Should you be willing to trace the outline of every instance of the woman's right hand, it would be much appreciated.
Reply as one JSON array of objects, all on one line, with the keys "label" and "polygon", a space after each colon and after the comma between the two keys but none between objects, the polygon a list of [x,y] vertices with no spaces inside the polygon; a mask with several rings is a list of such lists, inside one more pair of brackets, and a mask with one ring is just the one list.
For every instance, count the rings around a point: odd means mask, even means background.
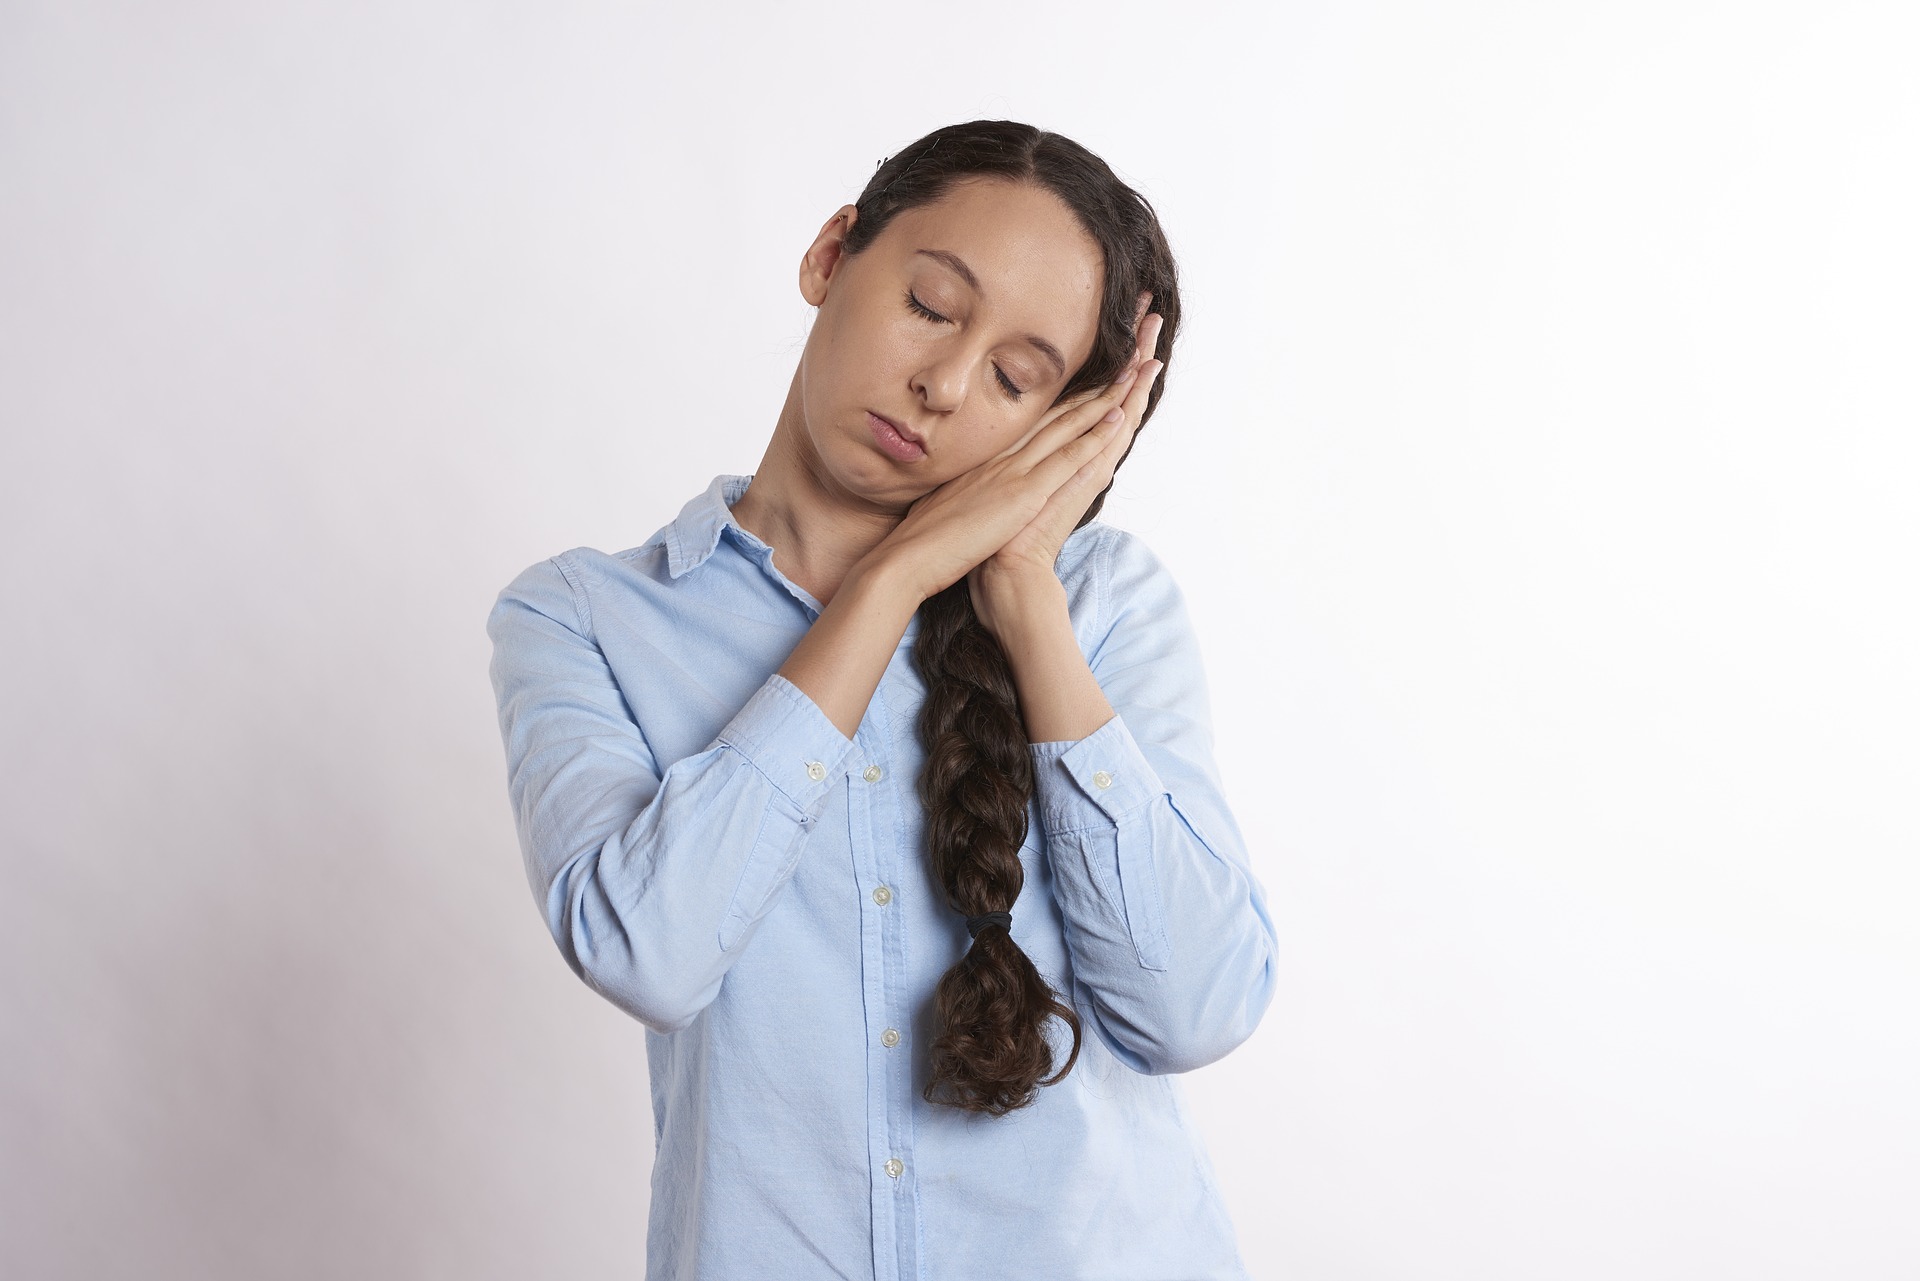
[{"label": "woman's right hand", "polygon": [[924,599],[950,586],[1003,547],[1034,520],[1055,493],[1085,468],[1096,465],[1114,434],[1128,427],[1125,415],[1109,422],[1105,415],[1123,403],[1141,366],[1138,356],[1114,383],[1055,406],[1024,438],[990,460],[948,480],[914,502],[899,525],[867,555],[868,564],[885,562]]}]

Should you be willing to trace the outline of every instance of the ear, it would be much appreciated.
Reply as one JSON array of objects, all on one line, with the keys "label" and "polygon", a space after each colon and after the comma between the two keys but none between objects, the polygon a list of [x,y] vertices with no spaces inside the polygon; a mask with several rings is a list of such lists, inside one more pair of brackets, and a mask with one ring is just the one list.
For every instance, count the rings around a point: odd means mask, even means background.
[{"label": "ear", "polygon": [[828,219],[804,255],[799,270],[800,291],[809,304],[817,307],[824,301],[830,281],[845,257],[844,240],[858,217],[855,205],[846,204]]}]

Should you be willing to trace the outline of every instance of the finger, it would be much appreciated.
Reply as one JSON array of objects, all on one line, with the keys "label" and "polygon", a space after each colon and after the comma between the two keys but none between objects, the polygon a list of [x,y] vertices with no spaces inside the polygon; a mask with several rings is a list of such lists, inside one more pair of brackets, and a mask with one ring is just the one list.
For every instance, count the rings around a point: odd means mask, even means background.
[{"label": "finger", "polygon": [[1073,524],[1086,509],[1093,497],[1110,483],[1115,469],[1114,460],[1105,451],[1086,462],[1051,493],[1037,518],[1037,522],[1058,522],[1057,542],[1071,535]]},{"label": "finger", "polygon": [[1152,312],[1137,317],[1134,333],[1135,343],[1128,357],[1127,368],[1137,371],[1144,362],[1153,357],[1163,318]]},{"label": "finger", "polygon": [[[1151,385],[1136,381],[1153,355],[1165,318],[1156,312],[1140,315],[1136,332],[1136,345],[1120,375],[1106,388],[1084,394],[1085,398],[1074,404],[1073,408],[1092,407],[1097,400],[1124,404],[1132,397],[1143,394]],[[1155,361],[1155,370],[1164,363]]]},{"label": "finger", "polygon": [[1126,401],[1145,362],[1151,358],[1164,322],[1164,316],[1144,310],[1151,301],[1151,294],[1142,292],[1137,314],[1136,346],[1127,363],[1115,380],[1106,387],[1087,391],[1054,408],[1024,437],[1008,446],[997,458],[1004,459],[1031,450],[1030,458],[1037,458],[1051,452],[1077,433],[1092,429],[1106,409]]},{"label": "finger", "polygon": [[[1124,415],[1125,429],[1117,434],[1121,440],[1128,441],[1141,424],[1145,415],[1152,388],[1164,366],[1159,360],[1150,360],[1142,368],[1121,407]],[[1122,445],[1120,451],[1123,455],[1126,447]]]},{"label": "finger", "polygon": [[1036,461],[1029,470],[1026,478],[1048,494],[1072,482],[1081,469],[1091,463],[1098,464],[1115,437],[1128,435],[1130,419],[1121,406],[1115,405],[1087,429]]},{"label": "finger", "polygon": [[1137,370],[1137,358],[1121,371],[1108,385],[1085,388],[1049,407],[1035,423],[1027,429],[1027,433],[1008,445],[998,457],[1004,458],[1017,453],[1044,432],[1071,416],[1089,422],[1081,411],[1087,410],[1100,400],[1116,403],[1124,397],[1113,394],[1128,384]]},{"label": "finger", "polygon": [[1100,450],[1063,484],[1060,492],[1066,494],[1066,501],[1077,512],[1083,510],[1093,494],[1100,492],[1110,483],[1120,463],[1129,450],[1138,426],[1138,415],[1125,412],[1122,407],[1117,418],[1109,417],[1102,420],[1095,434],[1104,434],[1105,440]]},{"label": "finger", "polygon": [[1120,407],[1122,419],[1109,436],[1107,446],[1100,455],[1108,469],[1103,485],[1127,454],[1144,415],[1147,397],[1160,369],[1160,362],[1154,360],[1144,367],[1131,393]]},{"label": "finger", "polygon": [[[1111,481],[1122,459],[1126,456],[1143,417],[1150,388],[1165,364],[1155,359],[1143,366],[1121,403],[1113,406],[1081,436],[1056,451],[1027,477],[1051,488],[1048,506],[1061,503],[1077,512],[1084,510],[1090,495],[1103,490]],[[1077,468],[1068,469],[1075,458],[1083,459]]]},{"label": "finger", "polygon": [[1142,317],[1137,329],[1137,349],[1140,361],[1151,358],[1156,351],[1159,336],[1164,324],[1164,317],[1156,312]]},{"label": "finger", "polygon": [[1117,423],[1103,422],[1102,426],[1111,428],[1106,447],[1099,455],[1109,466],[1109,478],[1127,454],[1145,414],[1147,400],[1153,384],[1164,365],[1156,360],[1147,363],[1133,385],[1128,396],[1119,408],[1122,417]]},{"label": "finger", "polygon": [[1083,390],[1050,407],[1019,437],[1011,441],[995,458],[1002,459],[1012,457],[1028,446],[1040,434],[1063,418],[1086,406],[1106,392],[1108,388],[1096,387]]},{"label": "finger", "polygon": [[[1104,388],[1088,389],[1053,408],[1054,418],[1043,419],[1039,426],[1043,428],[1060,416],[1086,405],[1124,383],[1138,372],[1141,365],[1152,357],[1164,322],[1164,317],[1157,313],[1146,313],[1143,305],[1137,309],[1135,333],[1136,342],[1126,364],[1113,382]],[[1139,298],[1150,302],[1151,295],[1143,292]]]},{"label": "finger", "polygon": [[1152,388],[1164,367],[1164,362],[1154,359],[1145,364],[1131,386],[1121,406],[1128,428],[1123,434],[1129,437],[1143,420]]},{"label": "finger", "polygon": [[1030,466],[1093,429],[1107,411],[1123,404],[1133,383],[1137,381],[1137,367],[1129,367],[1114,382],[1083,400],[1071,405],[1043,423],[1038,431],[1014,451]]}]

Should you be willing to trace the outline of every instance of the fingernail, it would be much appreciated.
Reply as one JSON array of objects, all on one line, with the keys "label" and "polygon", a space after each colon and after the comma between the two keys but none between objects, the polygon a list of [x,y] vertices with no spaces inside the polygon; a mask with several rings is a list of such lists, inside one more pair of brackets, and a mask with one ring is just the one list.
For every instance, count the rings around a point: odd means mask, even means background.
[{"label": "fingernail", "polygon": [[1127,384],[1138,374],[1138,365],[1129,365],[1111,385],[1117,387]]},{"label": "fingernail", "polygon": [[1102,421],[1109,422],[1115,422],[1121,419],[1123,412],[1120,408],[1116,407],[1108,412],[1104,417]]}]

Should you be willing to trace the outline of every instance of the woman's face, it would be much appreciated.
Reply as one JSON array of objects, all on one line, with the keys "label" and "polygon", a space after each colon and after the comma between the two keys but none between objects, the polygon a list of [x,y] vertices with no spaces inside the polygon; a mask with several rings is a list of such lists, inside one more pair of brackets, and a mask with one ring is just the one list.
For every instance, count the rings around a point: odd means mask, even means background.
[{"label": "woman's face", "polygon": [[[801,265],[802,292],[819,310],[802,358],[799,378],[802,437],[823,482],[886,507],[902,506],[1027,438],[1092,351],[1103,284],[1102,252],[1061,199],[1040,187],[994,177],[959,181],[941,200],[902,212],[857,256],[841,252],[841,242],[855,215],[848,205],[828,221]],[[881,419],[921,442],[917,450],[889,431]]]}]

